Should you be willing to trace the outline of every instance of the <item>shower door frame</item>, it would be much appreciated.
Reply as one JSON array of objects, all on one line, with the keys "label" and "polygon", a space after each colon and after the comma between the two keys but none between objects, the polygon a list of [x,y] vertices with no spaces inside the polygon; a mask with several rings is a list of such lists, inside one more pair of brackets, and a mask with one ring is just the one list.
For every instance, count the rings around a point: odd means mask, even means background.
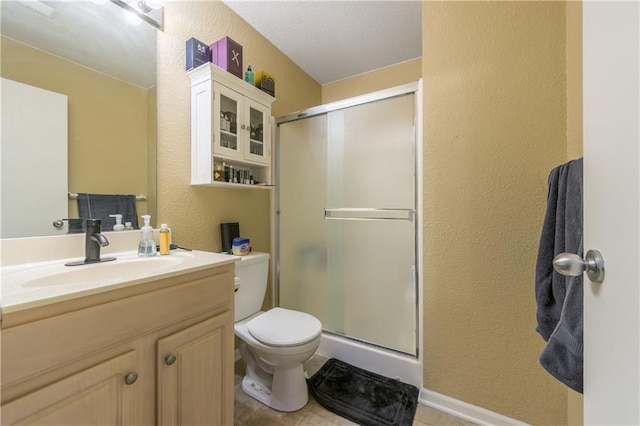
[{"label": "shower door frame", "polygon": [[414,197],[415,203],[414,240],[415,266],[414,287],[416,316],[415,321],[416,356],[346,335],[323,330],[323,334],[335,335],[347,340],[370,346],[377,352],[388,353],[392,363],[375,362],[375,365],[365,366],[379,373],[392,377],[400,376],[417,385],[422,383],[423,313],[423,236],[421,231],[423,226],[423,205],[422,162],[423,158],[422,141],[422,78],[418,81],[314,107],[276,118],[272,128],[274,156],[275,165],[273,169],[275,190],[272,194],[272,239],[271,248],[273,253],[272,284],[272,299],[276,307],[280,305],[280,192],[280,125],[285,123],[325,114],[347,108],[410,94],[414,94]]}]

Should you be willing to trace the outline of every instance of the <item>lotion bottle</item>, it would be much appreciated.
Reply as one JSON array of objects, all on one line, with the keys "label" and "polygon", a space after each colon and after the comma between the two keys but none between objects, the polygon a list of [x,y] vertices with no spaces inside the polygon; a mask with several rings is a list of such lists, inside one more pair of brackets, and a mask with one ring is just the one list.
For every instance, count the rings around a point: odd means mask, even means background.
[{"label": "lotion bottle", "polygon": [[251,65],[248,65],[248,68],[245,73],[245,81],[253,86],[255,82],[255,78]]},{"label": "lotion bottle", "polygon": [[157,252],[155,241],[153,235],[153,229],[150,225],[150,215],[141,215],[145,225],[141,228],[141,239],[139,243],[138,256],[144,257],[148,257],[155,256]]},{"label": "lotion bottle", "polygon": [[111,214],[113,215],[109,215],[109,217],[115,217],[116,223],[113,227],[113,230],[116,231],[122,231],[126,228],[125,227],[122,223],[122,214]]},{"label": "lotion bottle", "polygon": [[170,230],[167,224],[161,224],[161,227],[159,231],[159,251],[160,255],[166,255],[170,254]]}]

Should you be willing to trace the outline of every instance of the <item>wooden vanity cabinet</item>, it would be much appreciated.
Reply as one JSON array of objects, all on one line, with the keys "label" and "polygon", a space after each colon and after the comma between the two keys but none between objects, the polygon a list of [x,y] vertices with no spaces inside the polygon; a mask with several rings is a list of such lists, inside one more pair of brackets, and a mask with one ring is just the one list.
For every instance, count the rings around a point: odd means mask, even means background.
[{"label": "wooden vanity cabinet", "polygon": [[[229,388],[223,385],[223,377],[219,374],[227,367],[225,363],[229,357],[225,352],[226,344],[226,331],[229,320],[233,321],[229,311],[159,340],[157,344],[158,412],[158,425],[219,425],[232,424],[234,420],[224,417],[229,412],[223,408],[233,404],[233,391],[229,392]],[[217,380],[205,380],[211,377]],[[201,396],[207,395],[206,399]]]},{"label": "wooden vanity cabinet", "polygon": [[179,425],[185,424],[233,425],[233,264],[218,267],[65,302],[17,315],[7,314],[3,315],[1,375],[2,387],[1,424],[52,425],[156,424]]},{"label": "wooden vanity cabinet", "polygon": [[104,361],[92,367],[3,405],[1,414],[3,424],[56,425],[136,424],[135,406],[136,396],[136,388],[123,384],[122,373],[128,371],[132,376],[138,369],[138,357],[134,350]]}]

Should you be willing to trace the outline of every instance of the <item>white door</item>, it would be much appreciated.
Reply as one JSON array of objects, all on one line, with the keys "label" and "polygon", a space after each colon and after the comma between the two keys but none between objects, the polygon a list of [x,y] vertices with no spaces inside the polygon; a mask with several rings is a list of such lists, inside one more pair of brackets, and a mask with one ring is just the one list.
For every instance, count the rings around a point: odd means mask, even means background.
[{"label": "white door", "polygon": [[585,250],[598,248],[604,256],[606,275],[603,285],[592,283],[584,276],[584,327],[584,418],[585,424],[640,425],[640,163],[640,1],[634,0],[616,2],[602,1],[584,1],[583,7],[584,143],[584,202]]},{"label": "white door", "polygon": [[62,234],[67,229],[53,227],[53,221],[68,217],[68,180],[67,163],[68,119],[67,96],[2,78],[2,126],[0,143],[1,171],[1,213],[0,238],[6,238]]}]

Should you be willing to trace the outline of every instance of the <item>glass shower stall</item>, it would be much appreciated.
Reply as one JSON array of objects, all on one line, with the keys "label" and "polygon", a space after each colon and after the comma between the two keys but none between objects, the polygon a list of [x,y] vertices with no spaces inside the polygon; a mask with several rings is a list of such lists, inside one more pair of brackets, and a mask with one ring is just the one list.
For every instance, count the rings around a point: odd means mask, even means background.
[{"label": "glass shower stall", "polygon": [[390,92],[386,91],[314,108],[277,120],[276,223],[276,296],[279,306],[312,314],[321,321],[326,332],[414,357],[418,357],[418,279],[417,178],[416,134],[417,106],[416,84]]}]

